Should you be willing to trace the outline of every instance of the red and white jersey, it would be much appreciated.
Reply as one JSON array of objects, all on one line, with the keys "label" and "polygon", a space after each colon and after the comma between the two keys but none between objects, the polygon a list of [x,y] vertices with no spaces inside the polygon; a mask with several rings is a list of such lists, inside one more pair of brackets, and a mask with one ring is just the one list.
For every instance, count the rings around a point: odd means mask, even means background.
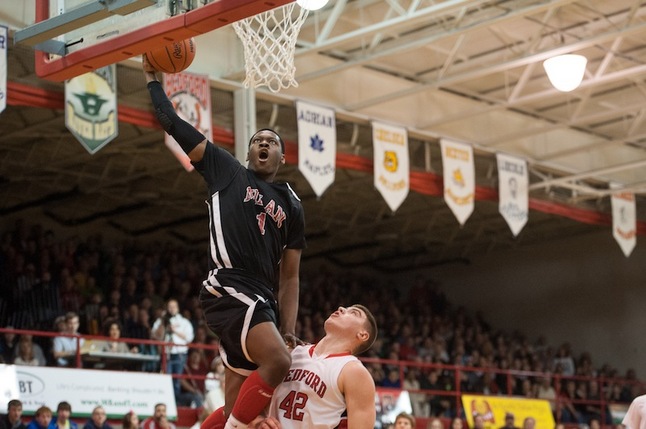
[{"label": "red and white jersey", "polygon": [[278,419],[283,429],[328,429],[340,427],[347,427],[346,406],[344,395],[339,391],[338,378],[344,366],[350,362],[360,362],[356,357],[348,353],[319,356],[314,355],[314,345],[296,346],[292,353],[292,364],[288,373],[281,384],[275,389],[270,408],[270,415]]}]

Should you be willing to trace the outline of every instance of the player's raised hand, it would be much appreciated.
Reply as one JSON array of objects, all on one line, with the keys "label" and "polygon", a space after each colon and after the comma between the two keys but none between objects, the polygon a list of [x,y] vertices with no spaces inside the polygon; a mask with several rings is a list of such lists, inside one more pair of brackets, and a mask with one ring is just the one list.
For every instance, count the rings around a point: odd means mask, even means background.
[{"label": "player's raised hand", "polygon": [[283,338],[288,348],[292,349],[296,347],[298,345],[305,345],[306,343],[297,337],[292,333],[283,333]]},{"label": "player's raised hand", "polygon": [[147,82],[158,80],[156,74],[156,69],[153,68],[146,55],[147,54],[143,54],[142,57],[142,67]]}]

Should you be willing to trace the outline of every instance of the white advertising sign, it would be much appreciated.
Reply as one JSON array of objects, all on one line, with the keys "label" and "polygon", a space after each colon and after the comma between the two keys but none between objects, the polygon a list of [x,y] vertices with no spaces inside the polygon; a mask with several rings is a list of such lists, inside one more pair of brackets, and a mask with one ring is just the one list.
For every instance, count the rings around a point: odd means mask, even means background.
[{"label": "white advertising sign", "polygon": [[166,374],[156,374],[102,370],[93,370],[47,367],[15,366],[20,399],[23,404],[23,410],[26,415],[32,414],[43,404],[55,409],[59,402],[66,401],[70,403],[75,416],[80,417],[90,416],[94,407],[102,405],[110,418],[120,418],[132,409],[139,417],[153,415],[155,403],[166,403],[168,420],[176,420],[177,412],[171,376]]}]

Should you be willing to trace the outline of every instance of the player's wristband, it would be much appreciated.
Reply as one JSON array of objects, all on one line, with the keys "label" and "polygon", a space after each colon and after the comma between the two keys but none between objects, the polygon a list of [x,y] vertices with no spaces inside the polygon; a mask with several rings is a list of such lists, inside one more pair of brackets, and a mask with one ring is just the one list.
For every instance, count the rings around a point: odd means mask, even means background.
[{"label": "player's wristband", "polygon": [[172,104],[166,95],[159,81],[150,81],[147,85],[155,111],[155,115],[162,128],[177,141],[185,153],[189,153],[200,143],[206,139],[206,137],[177,115]]}]

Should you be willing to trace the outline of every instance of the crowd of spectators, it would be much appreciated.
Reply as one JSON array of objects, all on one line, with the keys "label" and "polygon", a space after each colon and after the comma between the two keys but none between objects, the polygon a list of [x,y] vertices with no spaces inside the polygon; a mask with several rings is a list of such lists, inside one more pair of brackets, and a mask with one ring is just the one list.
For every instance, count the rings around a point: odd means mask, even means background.
[{"label": "crowd of spectators", "polygon": [[[377,316],[381,335],[368,354],[366,364],[378,386],[410,390],[415,416],[455,417],[457,407],[455,391],[493,395],[504,394],[550,400],[558,421],[583,422],[603,414],[594,402],[602,397],[611,402],[629,402],[644,391],[633,369],[622,375],[610,364],[596,365],[590,353],[573,351],[569,344],[551,345],[542,337],[532,341],[522,333],[491,326],[483,316],[451,303],[433,281],[420,277],[410,287],[402,288],[345,272],[342,277],[321,268],[318,272],[303,272],[297,337],[313,343],[322,336],[325,317],[339,305],[364,304]],[[206,327],[196,292],[206,271],[206,252],[166,243],[105,243],[101,235],[58,239],[53,232],[19,219],[11,229],[3,233],[0,245],[0,327],[65,332],[70,329],[64,315],[76,315],[78,332],[89,335],[101,335],[150,340],[152,323],[161,317],[168,299],[176,299],[182,315],[192,323],[195,334],[194,343],[217,346],[217,341]],[[0,338],[0,357],[4,362],[31,365],[68,365],[70,356],[55,352],[51,339],[6,334]],[[217,352],[213,349],[200,349],[200,355],[190,358],[193,372],[208,371]],[[157,347],[132,341],[124,349],[151,354],[157,353]],[[189,399],[196,385],[184,385],[183,390]],[[595,377],[609,381],[600,386]],[[116,339],[110,346],[118,347]]]}]

